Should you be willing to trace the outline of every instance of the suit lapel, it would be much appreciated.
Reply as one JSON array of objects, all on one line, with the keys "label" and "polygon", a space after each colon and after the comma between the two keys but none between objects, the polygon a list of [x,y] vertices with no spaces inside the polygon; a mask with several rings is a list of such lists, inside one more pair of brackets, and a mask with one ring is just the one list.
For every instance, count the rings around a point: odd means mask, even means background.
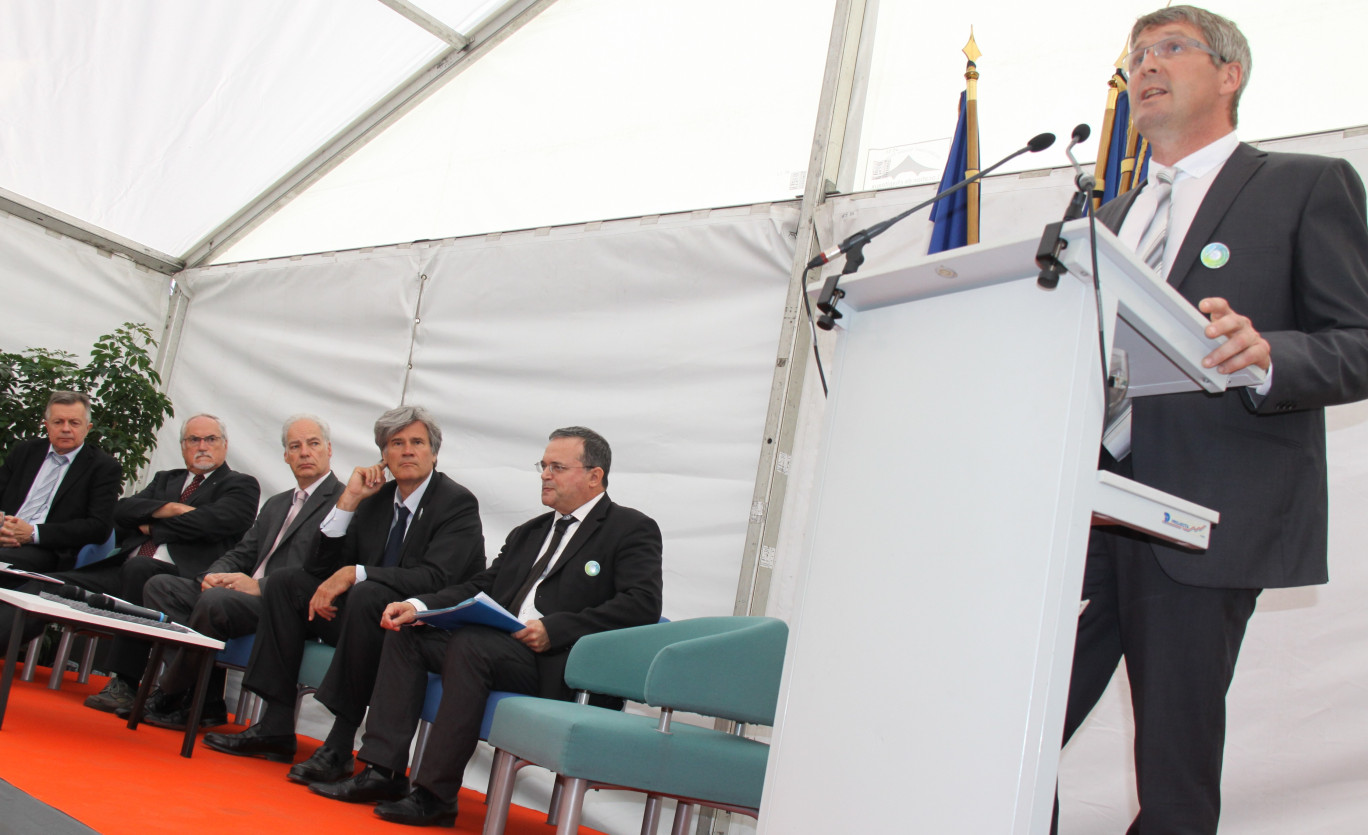
[{"label": "suit lapel", "polygon": [[1226,161],[1208,191],[1184,238],[1182,245],[1170,268],[1169,283],[1176,288],[1180,287],[1190,273],[1202,248],[1209,239],[1247,182],[1264,163],[1267,154],[1241,143]]},{"label": "suit lapel", "polygon": [[50,442],[44,441],[32,443],[28,454],[24,458],[20,465],[15,484],[22,485],[22,492],[17,493],[17,502],[13,512],[17,512],[26,500],[50,448]]},{"label": "suit lapel", "polygon": [[88,447],[84,446],[71,462],[71,463],[51,501],[51,506],[57,505],[80,479],[87,469],[92,465],[93,455]]},{"label": "suit lapel", "polygon": [[[194,507],[198,507],[204,502],[211,502],[217,486],[231,470],[226,463],[216,469],[206,477],[199,487],[189,498],[186,503]],[[181,489],[183,493],[183,483]]]},{"label": "suit lapel", "polygon": [[559,572],[567,565],[582,546],[591,538],[606,516],[611,502],[605,494],[594,507],[590,513],[588,518],[580,522],[570,540],[565,546],[559,559],[555,561],[547,575],[549,577]]},{"label": "suit lapel", "polygon": [[[426,536],[422,534],[423,528],[427,523],[424,518],[425,510],[441,487],[444,477],[441,473],[434,471],[417,509],[407,527],[400,552],[398,565],[407,565],[412,548],[426,548]],[[419,540],[423,540],[423,545],[415,545]],[[391,507],[394,499],[391,498]],[[393,518],[391,514],[391,524]]]},{"label": "suit lapel", "polygon": [[[322,506],[332,504],[336,493],[330,488],[337,483],[336,479],[330,476],[311,494],[280,540],[280,547],[283,547]],[[288,502],[282,504],[283,510],[278,521],[283,523],[293,501],[293,491]],[[273,529],[269,531],[270,542],[274,542],[280,531],[273,519]],[[266,550],[270,548],[271,543],[266,543]],[[263,551],[261,556],[265,556],[267,551]]]},{"label": "suit lapel", "polygon": [[1121,227],[1137,196],[1144,187],[1143,183],[1139,188],[1133,189],[1114,199],[1099,211],[1099,218],[1106,227],[1115,234],[1119,234]]}]

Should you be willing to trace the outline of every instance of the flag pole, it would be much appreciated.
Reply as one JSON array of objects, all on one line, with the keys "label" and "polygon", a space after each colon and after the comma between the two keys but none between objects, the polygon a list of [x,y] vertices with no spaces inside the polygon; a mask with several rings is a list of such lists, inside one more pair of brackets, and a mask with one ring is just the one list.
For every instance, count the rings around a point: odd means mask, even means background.
[{"label": "flag pole", "polygon": [[[977,105],[977,81],[979,77],[976,62],[982,55],[975,43],[972,26],[969,40],[962,51],[967,59],[965,75],[966,83],[966,121],[967,161],[964,177],[971,177],[979,173],[980,158],[979,153],[979,135]],[[976,181],[967,187],[967,244],[979,243],[979,223],[980,183]]]},{"label": "flag pole", "polygon": [[1117,103],[1120,96],[1126,94],[1127,84],[1122,68],[1127,54],[1124,49],[1114,65],[1114,72],[1108,81],[1108,95],[1098,147],[1098,156],[1095,168],[1095,186],[1092,201],[1094,210],[1100,208],[1107,185],[1107,172],[1110,159],[1111,141],[1115,127]]}]

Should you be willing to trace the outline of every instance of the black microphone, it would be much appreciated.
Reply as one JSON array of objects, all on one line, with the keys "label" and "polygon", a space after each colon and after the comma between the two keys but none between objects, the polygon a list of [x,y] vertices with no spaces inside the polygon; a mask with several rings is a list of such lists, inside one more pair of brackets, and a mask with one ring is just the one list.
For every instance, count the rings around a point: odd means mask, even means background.
[{"label": "black microphone", "polygon": [[941,200],[982,178],[1010,160],[1027,152],[1034,153],[1049,147],[1056,140],[1053,133],[1041,133],[1029,140],[1027,145],[1000,160],[991,166],[939,193],[929,199],[893,217],[875,224],[850,236],[838,246],[821,253],[808,262],[806,270],[827,263],[839,254],[847,254],[845,269],[828,277],[818,298],[817,306],[823,314],[815,324],[824,330],[831,330],[842,315],[836,308],[836,302],[845,295],[838,287],[840,276],[855,272],[863,262],[863,248],[869,241],[908,216]]},{"label": "black microphone", "polygon": [[87,601],[91,607],[120,614],[147,619],[158,622],[168,622],[169,618],[162,612],[136,605],[110,595],[99,594],[94,596]]},{"label": "black microphone", "polygon": [[1022,148],[1003,158],[993,165],[941,192],[924,202],[894,217],[873,225],[850,236],[838,245],[820,253],[808,262],[807,269],[811,269],[825,264],[854,247],[864,244],[907,216],[939,201],[987,175],[1005,163],[1027,152],[1036,153],[1049,147],[1055,142],[1055,135],[1051,133],[1042,133],[1034,137]]},{"label": "black microphone", "polygon": [[1075,146],[1087,140],[1090,135],[1090,127],[1086,124],[1078,124],[1071,135],[1071,140],[1065,152],[1076,174],[1075,182],[1079,191],[1085,192],[1090,195],[1096,184],[1096,180],[1094,176],[1085,172],[1072,153]]},{"label": "black microphone", "polygon": [[169,618],[162,612],[136,605],[110,595],[95,593],[71,584],[65,584],[54,592],[58,596],[84,603],[92,608],[160,622],[168,622]]}]

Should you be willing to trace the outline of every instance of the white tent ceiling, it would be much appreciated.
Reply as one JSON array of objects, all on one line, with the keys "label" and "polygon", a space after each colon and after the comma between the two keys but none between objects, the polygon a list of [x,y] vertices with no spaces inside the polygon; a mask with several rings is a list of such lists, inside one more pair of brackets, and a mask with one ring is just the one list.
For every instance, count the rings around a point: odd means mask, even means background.
[{"label": "white tent ceiling", "polygon": [[[195,263],[256,258],[791,198],[802,189],[834,0],[289,0],[62,0],[12,0],[0,6],[0,189],[152,250]],[[849,192],[937,178],[963,77],[962,47],[972,25],[981,50],[980,109],[985,163],[1044,129],[1064,135],[1079,120],[1099,124],[1107,77],[1134,16],[1151,8],[1154,0],[1132,0],[1103,7],[1086,0],[1059,0],[1047,9],[1000,0],[941,8],[900,0],[870,0],[840,187]],[[1212,4],[1238,20],[1257,46],[1256,79],[1244,104],[1242,136],[1263,139],[1368,123],[1368,99],[1352,95],[1358,24],[1368,22],[1368,7],[1354,0],[1305,0],[1293,17],[1273,2]],[[281,180],[319,151],[341,162],[300,183]],[[910,154],[924,170],[894,178],[875,176],[879,160]],[[526,11],[509,36],[476,46],[510,15]],[[224,233],[203,240],[261,197],[263,209]],[[1022,167],[1062,164],[1058,148],[1020,161]],[[390,95],[427,72],[416,98]],[[292,200],[279,214],[270,200],[284,190]],[[393,125],[370,128],[393,112],[403,115]],[[474,38],[464,54],[450,45]]]}]

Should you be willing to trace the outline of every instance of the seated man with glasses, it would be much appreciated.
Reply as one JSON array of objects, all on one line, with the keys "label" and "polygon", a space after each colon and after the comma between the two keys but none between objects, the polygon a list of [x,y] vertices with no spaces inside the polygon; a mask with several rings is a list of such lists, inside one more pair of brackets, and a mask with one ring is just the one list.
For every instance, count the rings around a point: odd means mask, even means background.
[{"label": "seated man with glasses", "polygon": [[[188,578],[199,577],[249,529],[256,515],[260,487],[255,477],[234,471],[227,465],[228,437],[222,421],[213,415],[197,414],[184,422],[181,433],[181,452],[186,467],[160,471],[144,489],[117,502],[114,512],[117,552],[107,559],[83,568],[51,576],[94,592],[110,594],[142,606],[144,584],[155,575],[169,573]],[[115,674],[103,691],[86,699],[86,706],[111,713],[131,706],[149,651],[149,644],[121,637],[115,641],[105,665]],[[7,633],[10,619],[0,614],[0,631]]]},{"label": "seated man with glasses", "polygon": [[[314,793],[348,802],[381,803],[375,813],[384,820],[413,825],[453,825],[464,769],[475,748],[488,694],[495,688],[567,700],[573,695],[563,678],[570,649],[580,637],[602,631],[658,622],[662,604],[661,534],[657,523],[639,511],[613,503],[605,494],[612,451],[599,434],[580,426],[555,430],[539,463],[541,504],[553,509],[512,530],[492,566],[467,581],[386,606],[381,625],[394,632],[386,638],[359,758],[367,765],[359,775],[337,782],[311,784]],[[401,629],[414,621],[417,611],[455,605],[483,591],[516,616],[526,627],[511,633],[483,626],[467,626],[452,632],[430,627]],[[406,776],[410,742],[419,721],[429,670],[442,673],[443,694],[422,768],[422,782],[411,790]]]}]

